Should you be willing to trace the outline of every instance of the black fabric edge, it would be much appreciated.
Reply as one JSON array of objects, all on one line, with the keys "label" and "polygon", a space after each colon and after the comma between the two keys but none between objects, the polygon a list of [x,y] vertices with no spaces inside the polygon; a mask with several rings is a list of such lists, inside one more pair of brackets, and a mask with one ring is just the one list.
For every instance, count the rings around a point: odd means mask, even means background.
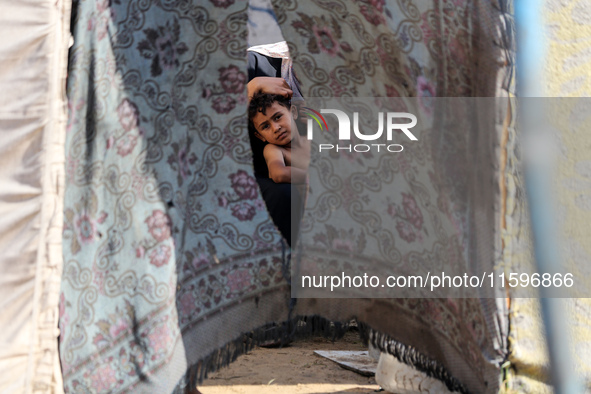
[{"label": "black fabric edge", "polygon": [[[279,325],[268,324],[241,335],[188,367],[184,376],[177,385],[173,393],[178,394],[187,394],[195,392],[195,388],[207,378],[208,374],[216,371],[232,363],[240,356],[248,353],[256,347],[266,343],[272,342],[282,346],[294,340],[314,336],[321,336],[334,340],[342,338],[350,327],[349,323],[333,322],[322,317],[316,316],[299,316],[284,322]],[[470,393],[465,386],[444,367],[436,361],[420,353],[416,348],[404,344],[393,339],[387,335],[377,332],[364,323],[358,322],[357,325],[361,339],[366,346],[370,343],[380,351],[396,357],[399,361],[424,373],[428,376],[444,383],[450,391],[466,394]]]},{"label": "black fabric edge", "polygon": [[378,332],[363,323],[358,323],[361,338],[365,345],[370,344],[382,352],[394,356],[397,360],[422,372],[428,376],[436,379],[444,383],[450,391],[465,394],[470,394],[469,390],[444,367],[437,361],[426,356],[412,346],[406,345],[393,339],[389,336]]},{"label": "black fabric edge", "polygon": [[177,385],[173,393],[178,394],[187,393],[194,393],[195,387],[206,379],[208,375],[233,362],[241,355],[248,353],[256,347],[266,343],[272,342],[282,346],[296,339],[320,335],[333,341],[343,337],[350,325],[337,322],[332,322],[320,316],[300,316],[278,324],[267,324],[252,331],[244,333],[190,366]]}]

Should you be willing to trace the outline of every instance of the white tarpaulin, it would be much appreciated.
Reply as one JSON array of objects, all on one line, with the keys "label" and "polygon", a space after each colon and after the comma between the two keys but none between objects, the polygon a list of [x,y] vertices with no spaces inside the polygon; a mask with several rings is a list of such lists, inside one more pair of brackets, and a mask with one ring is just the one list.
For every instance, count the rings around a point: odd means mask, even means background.
[{"label": "white tarpaulin", "polygon": [[65,83],[69,34],[70,1],[19,0],[2,2],[0,22],[0,134],[0,325],[3,329],[0,338],[0,393],[63,392],[57,347],[59,332],[57,327],[58,315],[59,287],[62,263],[61,245],[64,166],[63,143],[65,135]]}]

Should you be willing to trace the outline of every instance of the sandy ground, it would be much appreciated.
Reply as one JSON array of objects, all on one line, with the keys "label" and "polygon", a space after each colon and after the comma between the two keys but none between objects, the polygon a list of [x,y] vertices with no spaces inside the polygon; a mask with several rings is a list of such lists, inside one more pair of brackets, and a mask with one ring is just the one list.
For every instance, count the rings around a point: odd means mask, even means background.
[{"label": "sandy ground", "polygon": [[243,394],[304,393],[373,393],[379,389],[374,377],[367,377],[342,368],[335,363],[314,354],[313,350],[368,350],[362,345],[357,332],[348,332],[344,338],[335,342],[322,338],[316,338],[294,342],[288,347],[271,349],[265,348],[257,348],[250,353],[240,357],[231,365],[213,374],[199,387],[199,391],[204,394],[238,393]]}]

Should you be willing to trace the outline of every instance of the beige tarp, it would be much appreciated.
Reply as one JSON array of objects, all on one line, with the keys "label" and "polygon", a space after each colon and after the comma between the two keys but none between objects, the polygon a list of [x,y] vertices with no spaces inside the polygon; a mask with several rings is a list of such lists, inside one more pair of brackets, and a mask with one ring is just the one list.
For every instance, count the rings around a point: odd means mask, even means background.
[{"label": "beige tarp", "polygon": [[71,1],[58,1],[21,0],[3,2],[0,16],[0,137],[0,325],[2,332],[0,339],[0,393],[63,392],[57,348],[59,332],[57,326],[60,276],[62,263],[61,245],[64,166],[63,145],[66,119],[65,84]]}]

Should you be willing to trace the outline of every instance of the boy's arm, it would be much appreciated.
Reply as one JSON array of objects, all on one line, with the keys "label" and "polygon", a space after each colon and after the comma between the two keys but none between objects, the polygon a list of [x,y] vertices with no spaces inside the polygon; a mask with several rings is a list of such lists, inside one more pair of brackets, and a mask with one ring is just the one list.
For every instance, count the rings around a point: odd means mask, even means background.
[{"label": "boy's arm", "polygon": [[307,175],[306,171],[292,166],[286,166],[283,153],[279,147],[271,144],[267,144],[264,149],[263,153],[267,164],[270,178],[276,183],[305,183]]},{"label": "boy's arm", "polygon": [[247,83],[247,92],[249,101],[255,93],[259,91],[263,93],[274,94],[280,95],[288,98],[292,97],[293,92],[290,88],[286,81],[282,78],[278,77],[256,77]]}]

